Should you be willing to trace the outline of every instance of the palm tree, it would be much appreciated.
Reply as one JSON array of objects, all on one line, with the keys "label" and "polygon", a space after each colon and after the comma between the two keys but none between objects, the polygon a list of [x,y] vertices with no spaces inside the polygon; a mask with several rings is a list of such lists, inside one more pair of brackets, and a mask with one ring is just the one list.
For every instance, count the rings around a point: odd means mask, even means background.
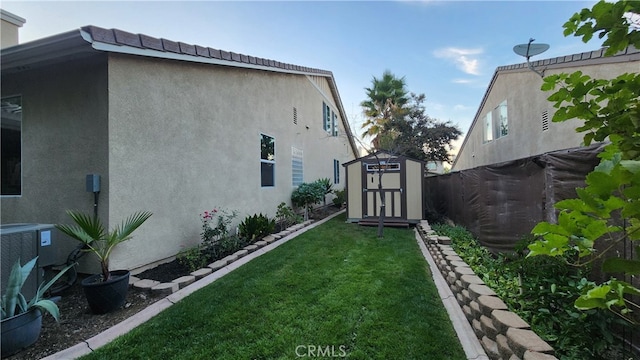
[{"label": "palm tree", "polygon": [[366,120],[361,127],[366,129],[362,136],[371,136],[375,137],[373,141],[375,145],[381,136],[385,134],[388,130],[386,125],[394,118],[401,117],[407,112],[406,105],[409,100],[404,77],[398,78],[387,69],[380,79],[373,77],[371,88],[365,88],[368,99],[361,102]]}]

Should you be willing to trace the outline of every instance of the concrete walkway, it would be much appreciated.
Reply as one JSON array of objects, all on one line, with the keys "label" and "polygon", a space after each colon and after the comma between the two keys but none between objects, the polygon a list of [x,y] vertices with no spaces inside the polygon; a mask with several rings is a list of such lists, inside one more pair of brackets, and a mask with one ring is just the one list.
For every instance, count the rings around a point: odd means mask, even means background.
[{"label": "concrete walkway", "polygon": [[[344,210],[303,228],[245,256],[199,280],[156,302],[129,318],[95,336],[76,345],[45,358],[42,360],[65,360],[74,359],[90,353],[137,327],[194,292],[212,283],[241,266],[287,242],[299,235],[315,227],[320,225],[344,212]],[[448,313],[468,360],[489,360],[461,310],[446,282],[438,270],[430,254],[416,231],[416,238],[424,257],[429,264],[436,285],[441,299]]]}]

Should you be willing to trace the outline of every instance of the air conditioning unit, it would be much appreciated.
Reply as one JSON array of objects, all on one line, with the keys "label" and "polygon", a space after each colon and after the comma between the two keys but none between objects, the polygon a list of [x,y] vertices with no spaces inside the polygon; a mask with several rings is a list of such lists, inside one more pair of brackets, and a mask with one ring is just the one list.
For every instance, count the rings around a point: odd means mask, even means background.
[{"label": "air conditioning unit", "polygon": [[44,278],[44,267],[63,264],[66,260],[67,253],[62,251],[59,245],[61,235],[57,229],[51,224],[35,224],[20,223],[16,224],[4,224],[0,225],[0,254],[1,258],[0,291],[4,292],[12,268],[15,262],[20,259],[21,266],[38,255],[37,268],[30,274],[25,283],[22,290],[24,296],[29,299],[35,294],[38,287],[42,282]]}]

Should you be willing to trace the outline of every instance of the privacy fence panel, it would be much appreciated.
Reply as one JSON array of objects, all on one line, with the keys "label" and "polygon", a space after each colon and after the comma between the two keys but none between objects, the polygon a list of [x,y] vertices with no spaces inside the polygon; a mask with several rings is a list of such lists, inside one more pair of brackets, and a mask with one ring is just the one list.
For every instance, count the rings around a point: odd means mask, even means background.
[{"label": "privacy fence panel", "polygon": [[527,236],[535,225],[541,221],[556,221],[558,211],[552,206],[559,200],[576,197],[576,187],[583,187],[585,177],[598,163],[597,155],[602,149],[602,145],[594,145],[589,147],[571,149],[553,152],[541,155],[462,171],[438,176],[425,178],[426,197],[425,202],[428,213],[443,215],[457,224],[465,227],[479,239],[481,243],[494,253],[512,250],[518,241]]}]

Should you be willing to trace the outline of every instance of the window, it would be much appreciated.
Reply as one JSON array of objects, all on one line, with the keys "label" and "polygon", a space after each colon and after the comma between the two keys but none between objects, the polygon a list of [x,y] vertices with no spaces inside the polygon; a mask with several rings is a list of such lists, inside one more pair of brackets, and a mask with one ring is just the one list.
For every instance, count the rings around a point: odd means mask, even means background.
[{"label": "window", "polygon": [[380,164],[374,163],[376,164],[366,164],[366,168],[367,172],[378,172],[380,168],[384,171],[399,171],[400,169],[400,164],[398,163],[388,163],[385,161],[381,161]]},{"label": "window", "polygon": [[1,191],[0,195],[21,195],[21,135],[22,113],[22,105],[20,96],[5,98],[1,99],[1,148],[0,157],[1,167],[0,171],[1,177]]},{"label": "window", "polygon": [[334,184],[339,184],[340,182],[340,163],[339,161],[334,159],[333,161],[334,169]]},{"label": "window", "polygon": [[496,118],[498,121],[498,131],[497,138],[502,137],[508,135],[508,124],[507,107],[507,103],[505,99],[494,111],[496,114]]},{"label": "window", "polygon": [[484,143],[490,142],[494,140],[508,135],[508,125],[507,104],[506,100],[499,105],[491,111],[486,114],[484,121]]},{"label": "window", "polygon": [[261,134],[261,144],[260,142],[261,150],[261,187],[273,187],[275,184],[275,139],[272,137],[267,135]]},{"label": "window", "polygon": [[333,136],[338,136],[338,118],[335,112],[331,109],[329,105],[323,102],[323,129],[328,133]]},{"label": "window", "polygon": [[331,110],[329,106],[324,101],[323,103],[323,129],[328,132],[332,131],[331,130]]},{"label": "window", "polygon": [[489,142],[493,140],[493,128],[492,115],[490,111],[485,117],[484,128],[484,143]]},{"label": "window", "polygon": [[337,116],[332,110],[332,134],[333,136],[337,136],[338,135],[338,131]]},{"label": "window", "polygon": [[292,186],[298,186],[303,183],[303,151],[292,147]]},{"label": "window", "polygon": [[296,126],[298,122],[297,119],[297,108],[295,107],[293,107],[293,122]]}]

